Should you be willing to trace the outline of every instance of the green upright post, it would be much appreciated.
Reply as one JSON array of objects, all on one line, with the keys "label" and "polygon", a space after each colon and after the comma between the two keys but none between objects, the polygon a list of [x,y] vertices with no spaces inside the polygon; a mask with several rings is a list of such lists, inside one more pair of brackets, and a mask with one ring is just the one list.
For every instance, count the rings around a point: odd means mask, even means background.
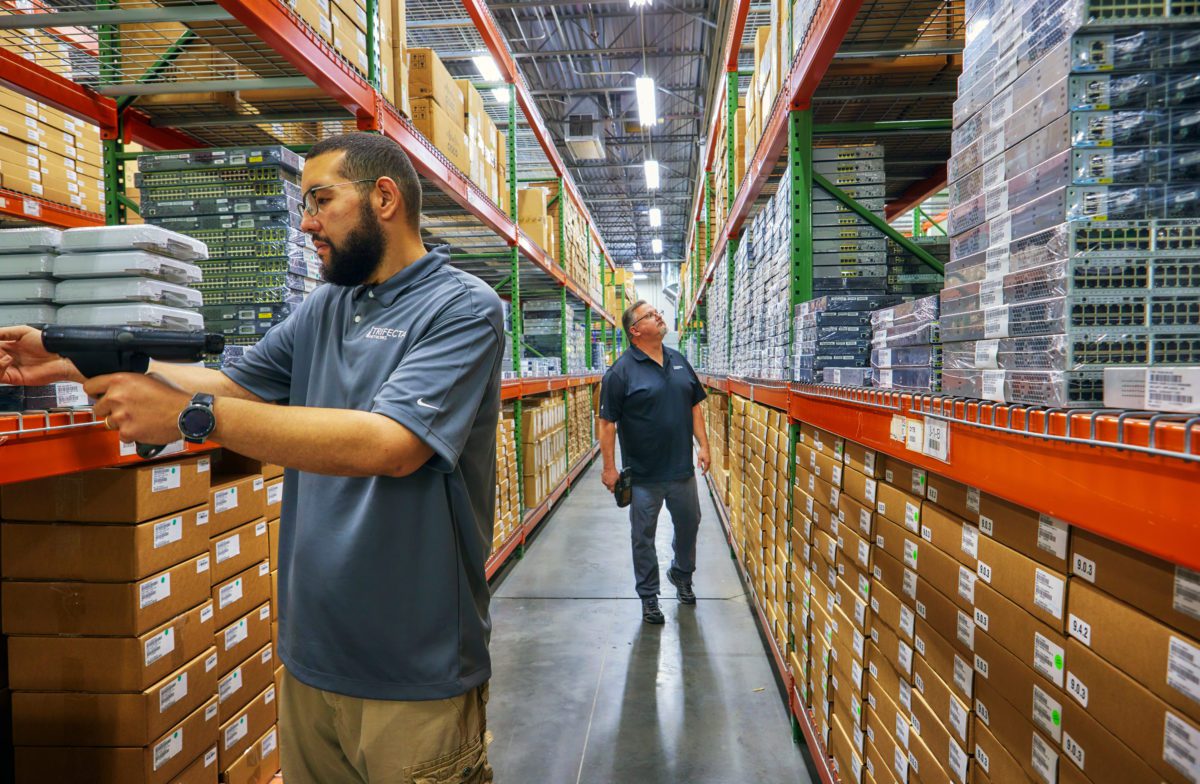
[{"label": "green upright post", "polygon": [[918,205],[913,210],[913,225],[912,236],[915,238],[924,236],[924,229],[923,225],[924,219],[924,213]]},{"label": "green upright post", "polygon": [[[509,250],[510,259],[512,342],[512,369],[518,379],[521,375],[521,347],[523,343],[523,320],[521,310],[520,269],[520,252],[515,243]],[[507,157],[509,176],[508,189],[510,217],[515,224],[517,220],[516,130],[517,126],[516,113],[517,106],[515,84],[509,84],[508,114]],[[523,515],[526,508],[524,495],[523,466],[522,400],[518,397],[514,402],[514,433],[516,448],[517,476],[522,480],[518,482],[518,510],[523,524]]]},{"label": "green upright post", "polygon": [[367,80],[375,90],[381,90],[381,79],[380,75],[381,65],[378,36],[380,22],[379,13],[379,0],[367,0],[365,9],[367,18],[366,45],[366,51],[368,63]]},{"label": "green upright post", "polygon": [[812,194],[813,173],[812,158],[812,110],[797,110],[789,113],[789,137],[788,152],[791,195],[792,231],[790,236],[791,284],[789,307],[789,364],[795,339],[794,328],[795,309],[798,304],[813,298]]},{"label": "green upright post", "polygon": [[[123,123],[118,113],[117,124],[118,138],[102,140],[104,188],[105,220],[107,225],[125,224],[127,218],[126,201],[121,200],[125,190],[125,168],[122,156],[123,146],[120,137]],[[120,28],[115,25],[99,25],[98,31],[100,62],[100,81],[102,85],[112,84],[119,81],[121,68]],[[116,6],[115,0],[100,0],[98,7],[102,10],[113,10]]]}]

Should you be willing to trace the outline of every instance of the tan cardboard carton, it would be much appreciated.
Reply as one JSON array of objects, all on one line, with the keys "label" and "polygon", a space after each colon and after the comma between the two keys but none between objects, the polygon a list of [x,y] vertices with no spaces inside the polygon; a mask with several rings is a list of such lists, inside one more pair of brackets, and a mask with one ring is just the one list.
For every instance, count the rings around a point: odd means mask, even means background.
[{"label": "tan cardboard carton", "polygon": [[963,700],[955,694],[947,679],[933,669],[929,662],[923,657],[918,656],[914,660],[912,683],[913,689],[922,696],[923,700],[937,719],[951,734],[964,752],[973,748],[973,735],[974,723],[971,711],[971,704]]},{"label": "tan cardboard carton", "polygon": [[245,476],[218,476],[214,478],[209,500],[211,507],[209,537],[215,537],[263,517],[265,502],[265,481],[259,473]]},{"label": "tan cardboard carton", "polygon": [[923,619],[918,618],[915,623],[913,649],[919,658],[923,658],[933,671],[954,689],[955,693],[965,700],[970,699],[973,692],[974,679],[970,659],[961,655],[959,648],[936,632],[923,620]]},{"label": "tan cardboard carton", "polygon": [[216,585],[254,565],[268,560],[270,552],[268,537],[268,526],[265,520],[259,519],[213,537],[210,541],[210,552],[212,563],[211,585]]},{"label": "tan cardboard carton", "polygon": [[260,738],[276,723],[277,714],[276,691],[273,683],[259,694],[244,708],[232,717],[221,724],[219,730],[218,763],[221,770],[227,770]]},{"label": "tan cardboard carton", "polygon": [[1190,783],[1195,780],[1194,755],[1197,749],[1178,749],[1177,753],[1180,764],[1190,768],[1185,776],[1177,770],[1170,771],[1175,775],[1161,776],[1147,764],[1152,760],[1143,760],[1089,715],[1089,711],[1069,702],[1064,707],[1061,759],[1060,768],[1079,767],[1092,784],[1126,784],[1130,782],[1150,782],[1167,781],[1176,784]]},{"label": "tan cardboard carton", "polygon": [[1065,696],[1062,691],[1020,661],[1012,654],[982,633],[977,644],[980,650],[976,660],[976,671],[979,681],[986,681],[1024,717],[1058,745],[1062,740],[1062,712]]},{"label": "tan cardboard carton", "polygon": [[273,727],[257,741],[235,762],[223,774],[224,784],[269,784],[280,769],[280,758],[277,727]]},{"label": "tan cardboard carton", "polygon": [[458,118],[457,127],[462,130],[462,120],[465,110],[461,91],[433,49],[416,47],[408,50],[408,69],[410,100],[414,102],[421,98],[432,98],[449,118]]},{"label": "tan cardboard carton", "polygon": [[[983,774],[986,783],[1015,782],[1028,780],[1023,768],[997,740],[988,727],[981,722],[973,722],[975,737],[974,753],[976,774]],[[1059,782],[1064,781],[1060,775]]]},{"label": "tan cardboard carton", "polygon": [[215,613],[215,627],[219,629],[242,617],[251,610],[272,599],[269,563],[264,560],[256,564],[218,584],[213,586],[212,591]]},{"label": "tan cardboard carton", "polygon": [[974,618],[977,629],[985,633],[1024,663],[1061,689],[1064,685],[1064,671],[1066,663],[1066,639],[1064,635],[1049,627],[987,586],[981,584],[976,593],[976,603]]},{"label": "tan cardboard carton", "polygon": [[219,711],[219,720],[223,723],[232,718],[268,687],[274,683],[274,674],[277,663],[272,646],[268,644],[245,660],[217,683]]},{"label": "tan cardboard carton", "polygon": [[218,677],[222,679],[254,652],[259,650],[271,643],[270,603],[265,603],[215,634],[215,640],[218,656]]},{"label": "tan cardboard carton", "polygon": [[977,572],[981,581],[986,583],[1013,602],[1058,631],[1064,631],[1066,623],[1067,581],[1065,574],[1053,570],[1004,545],[989,537],[981,537],[979,541],[979,558]]},{"label": "tan cardboard carton", "polygon": [[1057,779],[1058,759],[1057,747],[1029,722],[1021,712],[1001,697],[999,692],[989,683],[981,681],[976,684],[975,711],[977,720],[989,730],[1002,747],[1006,749],[1030,778],[1043,784],[1055,784]]}]

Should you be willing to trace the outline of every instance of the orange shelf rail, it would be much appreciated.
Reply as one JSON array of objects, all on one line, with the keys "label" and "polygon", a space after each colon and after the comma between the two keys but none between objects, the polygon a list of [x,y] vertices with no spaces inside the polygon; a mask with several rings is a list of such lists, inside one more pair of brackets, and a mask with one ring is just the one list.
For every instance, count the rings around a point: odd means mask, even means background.
[{"label": "orange shelf rail", "polygon": [[507,401],[530,396],[569,389],[599,383],[603,377],[599,374],[585,374],[583,375],[511,379],[502,382],[501,391],[502,400]]},{"label": "orange shelf rail", "polygon": [[89,212],[73,207],[53,202],[34,196],[20,193],[0,187],[0,215],[36,222],[60,228],[68,228],[104,225],[104,215]]},{"label": "orange shelf rail", "polygon": [[[1069,410],[995,403],[936,395],[916,395],[868,389],[799,384],[770,384],[702,376],[707,385],[788,412],[792,420],[802,421],[1019,505],[1025,506],[1191,569],[1200,569],[1200,519],[1189,506],[1200,490],[1200,417],[1107,409]],[[945,460],[927,454],[923,440],[909,448],[910,422],[916,433],[931,427],[945,430]]]}]

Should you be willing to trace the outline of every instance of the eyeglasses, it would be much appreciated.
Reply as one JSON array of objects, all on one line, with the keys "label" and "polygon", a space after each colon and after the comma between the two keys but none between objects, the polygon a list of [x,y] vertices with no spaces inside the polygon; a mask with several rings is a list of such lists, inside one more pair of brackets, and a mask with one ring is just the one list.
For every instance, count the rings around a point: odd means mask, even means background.
[{"label": "eyeglasses", "polygon": [[369,178],[332,184],[315,186],[306,191],[303,197],[301,208],[301,217],[306,216],[316,216],[320,208],[315,195],[317,191],[349,185],[370,182],[375,182],[377,178]]},{"label": "eyeglasses", "polygon": [[630,324],[630,329],[631,329],[643,320],[647,318],[654,317],[659,317],[662,315],[656,310],[652,310]]}]

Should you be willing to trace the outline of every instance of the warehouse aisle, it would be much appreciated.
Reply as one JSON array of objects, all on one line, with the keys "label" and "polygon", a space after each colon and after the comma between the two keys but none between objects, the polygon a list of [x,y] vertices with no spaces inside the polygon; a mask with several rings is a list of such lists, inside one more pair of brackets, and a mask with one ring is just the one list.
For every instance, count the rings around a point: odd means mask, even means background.
[{"label": "warehouse aisle", "polygon": [[488,722],[494,738],[490,753],[499,784],[551,781],[555,784],[785,782],[810,782],[800,747],[792,743],[788,717],[714,509],[704,484],[696,582],[697,607],[681,607],[664,575],[670,560],[671,525],[665,508],[660,519],[657,541],[662,573],[665,626],[644,625],[633,585],[628,518],[601,485],[597,460],[493,595],[492,680]]}]

